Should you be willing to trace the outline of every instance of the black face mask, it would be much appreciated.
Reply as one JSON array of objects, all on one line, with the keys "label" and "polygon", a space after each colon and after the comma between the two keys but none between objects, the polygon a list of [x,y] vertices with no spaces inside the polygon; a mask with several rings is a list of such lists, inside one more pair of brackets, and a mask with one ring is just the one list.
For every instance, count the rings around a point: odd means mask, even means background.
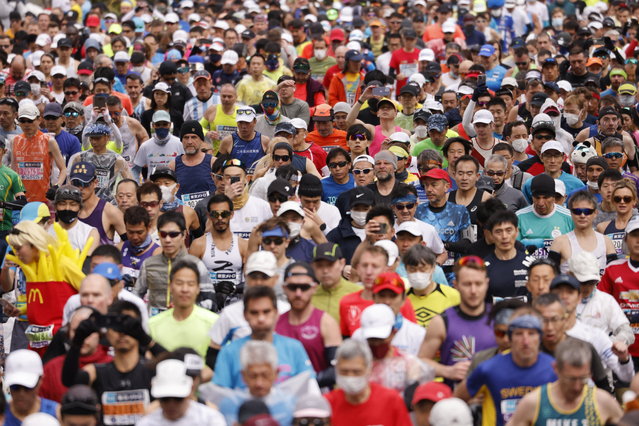
[{"label": "black face mask", "polygon": [[222,55],[218,54],[211,54],[210,57],[211,63],[216,64],[220,61],[221,61]]},{"label": "black face mask", "polygon": [[65,210],[61,210],[56,212],[56,218],[60,220],[62,222],[66,224],[70,224],[74,223],[77,219],[79,211]]}]

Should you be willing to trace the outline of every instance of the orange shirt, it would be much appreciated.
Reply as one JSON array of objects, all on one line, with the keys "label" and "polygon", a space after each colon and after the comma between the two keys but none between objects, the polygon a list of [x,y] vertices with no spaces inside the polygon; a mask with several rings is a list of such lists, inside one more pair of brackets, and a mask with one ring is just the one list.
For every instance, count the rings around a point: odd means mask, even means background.
[{"label": "orange shirt", "polygon": [[[133,110],[132,103],[128,95],[115,91],[111,91],[111,95],[118,97],[121,101],[123,107],[127,112],[128,115],[131,116],[133,115]],[[93,95],[89,95],[91,96],[87,97],[83,105],[86,106],[93,104]]]},{"label": "orange shirt", "polygon": [[341,147],[348,151],[350,151],[346,141],[346,132],[338,129],[333,129],[332,134],[326,137],[322,137],[317,130],[314,130],[307,135],[306,141],[310,143],[315,143],[323,148],[327,151],[335,147]]},{"label": "orange shirt", "polygon": [[51,163],[52,159],[49,150],[49,135],[39,131],[34,137],[28,138],[23,134],[17,135],[14,140],[13,145],[13,154],[15,161],[13,164],[14,169],[20,177],[23,183],[26,193],[27,200],[31,202],[35,201],[46,202],[45,195],[50,183],[51,175]]},{"label": "orange shirt", "polygon": [[[435,23],[427,26],[423,35],[423,41],[427,42],[431,40],[438,39],[443,39],[444,35],[442,29],[442,25]],[[462,31],[459,25],[455,25],[455,29],[454,38],[460,38],[465,41],[465,36]]]}]

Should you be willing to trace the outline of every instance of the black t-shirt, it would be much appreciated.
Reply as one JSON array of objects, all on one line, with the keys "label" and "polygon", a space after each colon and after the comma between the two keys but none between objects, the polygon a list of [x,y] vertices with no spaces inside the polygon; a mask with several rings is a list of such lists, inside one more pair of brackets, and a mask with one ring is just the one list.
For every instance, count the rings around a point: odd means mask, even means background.
[{"label": "black t-shirt", "polygon": [[582,126],[578,128],[574,128],[568,125],[565,119],[562,118],[561,124],[561,128],[571,134],[571,135],[574,139],[580,131],[587,127],[590,127],[584,122],[582,122]]},{"label": "black t-shirt", "polygon": [[513,259],[504,261],[497,258],[494,251],[484,258],[487,265],[487,269],[489,280],[488,298],[497,297],[506,297],[525,296],[527,293],[526,283],[528,270],[528,266],[532,260],[528,258],[525,252],[518,250],[516,255]]},{"label": "black t-shirt", "polygon": [[585,83],[587,79],[592,77],[593,78],[597,79],[598,77],[596,74],[589,72],[583,75],[579,76],[569,71],[566,75],[566,80],[571,83],[572,87],[577,87],[584,86]]}]

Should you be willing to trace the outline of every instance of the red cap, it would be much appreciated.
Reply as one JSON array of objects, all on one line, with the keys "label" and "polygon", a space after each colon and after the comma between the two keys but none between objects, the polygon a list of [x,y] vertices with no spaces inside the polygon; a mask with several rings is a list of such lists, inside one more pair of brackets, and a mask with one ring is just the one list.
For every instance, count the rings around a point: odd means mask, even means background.
[{"label": "red cap", "polygon": [[330,41],[345,41],[345,33],[343,29],[339,28],[335,28],[331,30],[330,35]]},{"label": "red cap", "polygon": [[451,186],[452,184],[450,177],[446,171],[442,169],[438,168],[432,168],[434,169],[430,169],[427,173],[420,176],[421,179],[425,178],[440,179],[446,180]]},{"label": "red cap", "polygon": [[89,27],[99,27],[100,25],[100,18],[96,15],[89,15],[87,18],[86,22],[86,26]]},{"label": "red cap", "polygon": [[401,294],[405,292],[405,288],[404,283],[401,277],[395,272],[384,272],[386,273],[379,274],[375,280],[373,286],[373,293],[377,293],[385,289],[389,289],[393,291],[397,294]]},{"label": "red cap", "polygon": [[424,383],[417,387],[414,393],[412,401],[413,405],[423,400],[427,400],[437,402],[444,399],[449,398],[453,396],[450,387],[443,383],[434,381],[432,382]]}]

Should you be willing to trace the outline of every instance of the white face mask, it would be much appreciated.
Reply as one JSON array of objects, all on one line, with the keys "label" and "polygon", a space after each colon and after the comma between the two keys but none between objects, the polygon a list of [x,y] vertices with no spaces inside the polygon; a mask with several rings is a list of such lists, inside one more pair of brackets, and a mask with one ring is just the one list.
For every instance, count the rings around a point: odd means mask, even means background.
[{"label": "white face mask", "polygon": [[513,148],[516,152],[521,153],[525,151],[528,146],[528,140],[526,139],[521,138],[519,139],[513,140],[511,144]]},{"label": "white face mask", "polygon": [[318,60],[320,61],[326,58],[327,54],[327,50],[325,49],[314,49],[314,57]]},{"label": "white face mask", "polygon": [[408,280],[411,286],[412,287],[417,290],[421,290],[426,288],[430,285],[431,281],[432,273],[428,272],[416,272],[407,274]]},{"label": "white face mask", "polygon": [[427,126],[423,125],[419,125],[414,128],[414,132],[415,134],[420,140],[428,137],[428,130]]},{"label": "white face mask", "polygon": [[598,190],[599,189],[597,181],[587,181],[587,186],[592,189],[594,190]]},{"label": "white face mask", "polygon": [[172,184],[174,185],[166,186],[160,186],[160,187],[162,194],[162,200],[166,203],[173,201],[174,196],[173,191],[177,184],[177,183]]},{"label": "white face mask", "polygon": [[31,84],[30,85],[32,94],[36,96],[39,96],[41,92],[41,87],[39,84],[35,83]]},{"label": "white face mask", "polygon": [[561,29],[563,25],[564,18],[560,17],[558,18],[552,18],[552,26],[556,29]]},{"label": "white face mask", "polygon": [[496,18],[500,17],[502,13],[501,9],[494,9],[492,10],[491,11],[491,15]]},{"label": "white face mask", "polygon": [[295,238],[300,235],[302,224],[301,222],[287,222],[290,232],[290,238]]},{"label": "white face mask", "polygon": [[368,384],[368,376],[343,376],[336,373],[336,383],[337,387],[341,388],[345,393],[351,395],[355,395],[361,393],[365,389]]},{"label": "white face mask", "polygon": [[356,225],[361,227],[365,225],[366,223],[366,217],[368,212],[355,211],[351,211],[350,214],[351,218]]},{"label": "white face mask", "polygon": [[566,123],[571,126],[572,126],[576,125],[579,121],[579,116],[578,114],[564,113],[564,118],[566,119]]},{"label": "white face mask", "polygon": [[140,74],[142,74],[144,72],[145,68],[144,66],[139,66],[141,67],[133,67],[132,70],[137,73]]}]

